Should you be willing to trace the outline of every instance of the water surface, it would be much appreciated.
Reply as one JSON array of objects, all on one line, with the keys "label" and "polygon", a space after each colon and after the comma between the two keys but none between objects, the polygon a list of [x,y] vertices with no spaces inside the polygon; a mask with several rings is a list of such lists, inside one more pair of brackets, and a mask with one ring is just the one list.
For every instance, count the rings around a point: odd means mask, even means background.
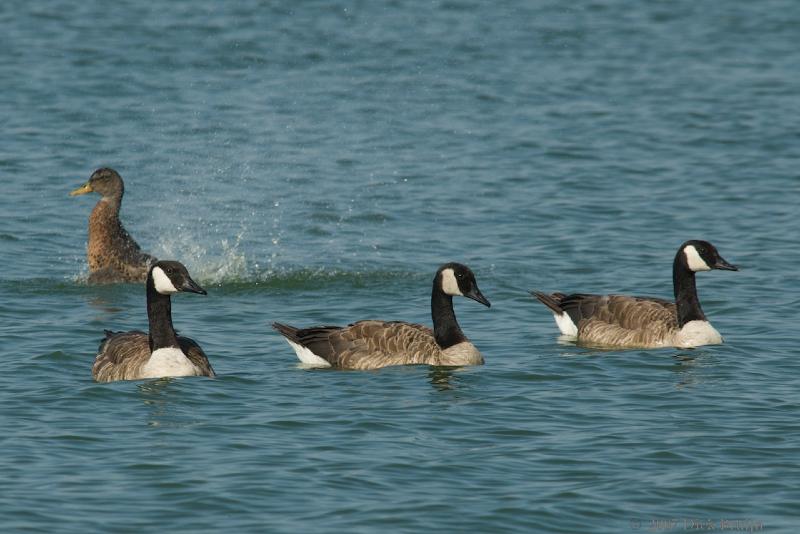
[{"label": "water surface", "polygon": [[[350,2],[44,2],[5,2],[0,9],[0,107],[3,111],[0,214],[0,340],[3,436],[0,440],[0,511],[6,531],[338,532],[505,531],[577,532],[684,531],[688,522],[747,520],[769,532],[795,532],[799,518],[800,408],[796,332],[800,139],[797,122],[800,8],[793,2],[657,3],[614,1],[481,3],[440,1]],[[127,181],[122,220],[146,251],[184,262],[210,295],[178,295],[173,302],[175,325],[203,345],[220,378],[94,384],[89,370],[103,330],[145,328],[144,291],[139,285],[86,286],[86,220],[96,198],[66,196],[102,164],[116,168]],[[382,318],[429,323],[430,280],[439,264],[459,260],[472,267],[492,309],[464,300],[455,302],[461,326],[486,356],[486,366],[460,369],[392,368],[371,372],[301,370],[289,346],[268,325],[275,320],[304,325]],[[692,238],[708,239],[741,271],[701,273],[697,281],[704,309],[727,343],[695,350],[597,351],[560,343],[550,313],[527,294],[532,289],[672,296],[670,265],[679,243]]]}]

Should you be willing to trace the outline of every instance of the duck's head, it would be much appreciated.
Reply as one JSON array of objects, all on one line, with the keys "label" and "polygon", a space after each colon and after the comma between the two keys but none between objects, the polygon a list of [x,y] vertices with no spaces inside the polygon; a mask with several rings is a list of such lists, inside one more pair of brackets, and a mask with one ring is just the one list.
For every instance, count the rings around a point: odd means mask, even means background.
[{"label": "duck's head", "polygon": [[721,257],[714,245],[706,241],[700,240],[690,240],[681,245],[678,254],[679,260],[687,266],[689,270],[694,272],[711,270],[713,269],[738,271],[737,267],[729,263]]},{"label": "duck's head", "polygon": [[488,307],[492,305],[483,295],[479,289],[473,272],[465,265],[458,263],[448,263],[441,266],[437,272],[434,282],[444,294],[452,296],[463,296],[474,300]]},{"label": "duck's head", "polygon": [[92,192],[96,192],[105,198],[117,197],[121,197],[124,192],[124,186],[121,176],[113,169],[104,167],[96,170],[85,184],[71,192],[69,196],[74,196],[86,194]]},{"label": "duck's head", "polygon": [[165,295],[170,295],[179,292],[189,292],[205,295],[208,293],[194,281],[190,276],[185,266],[177,261],[162,260],[152,265],[148,274],[148,284],[152,283],[156,292]]}]

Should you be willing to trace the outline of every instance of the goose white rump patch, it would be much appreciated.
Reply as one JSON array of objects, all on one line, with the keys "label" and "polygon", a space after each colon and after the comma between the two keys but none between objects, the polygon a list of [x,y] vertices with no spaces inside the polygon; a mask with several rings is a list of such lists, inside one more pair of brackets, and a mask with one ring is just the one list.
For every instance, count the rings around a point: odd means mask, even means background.
[{"label": "goose white rump patch", "polygon": [[555,320],[560,331],[563,335],[568,336],[577,337],[578,333],[577,327],[570,317],[565,311],[561,313],[553,313]]},{"label": "goose white rump patch", "polygon": [[331,367],[329,362],[315,354],[309,349],[288,339],[286,340],[294,350],[300,361],[304,364],[311,367]]},{"label": "goose white rump patch", "polygon": [[186,356],[179,348],[171,347],[158,349],[152,353],[147,363],[143,366],[141,378],[152,378],[186,376],[196,376],[200,374],[199,370]]}]

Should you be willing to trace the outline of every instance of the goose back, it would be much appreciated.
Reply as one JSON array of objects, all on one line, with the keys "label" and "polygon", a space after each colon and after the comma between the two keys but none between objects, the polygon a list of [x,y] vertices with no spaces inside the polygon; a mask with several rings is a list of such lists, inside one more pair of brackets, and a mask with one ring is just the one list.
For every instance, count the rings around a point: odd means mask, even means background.
[{"label": "goose back", "polygon": [[651,348],[671,345],[675,335],[679,330],[675,303],[662,299],[636,296],[579,294],[565,295],[557,293],[542,298],[537,294],[538,298],[556,313],[566,313],[577,328],[577,337],[582,343],[604,346],[616,346],[623,345],[631,347]]}]

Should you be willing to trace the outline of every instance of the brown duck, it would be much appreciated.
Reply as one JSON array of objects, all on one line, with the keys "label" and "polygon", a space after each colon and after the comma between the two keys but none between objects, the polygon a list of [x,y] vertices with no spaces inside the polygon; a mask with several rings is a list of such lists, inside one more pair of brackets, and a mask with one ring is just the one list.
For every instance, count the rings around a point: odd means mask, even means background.
[{"label": "brown duck", "polygon": [[124,192],[124,184],[119,174],[111,168],[100,168],[93,173],[88,182],[70,193],[71,197],[96,191],[102,197],[95,206],[89,218],[87,256],[90,273],[88,281],[92,283],[143,282],[147,277],[149,265],[156,261],[154,257],[142,251],[139,246],[124,228],[119,218],[119,213]]}]

